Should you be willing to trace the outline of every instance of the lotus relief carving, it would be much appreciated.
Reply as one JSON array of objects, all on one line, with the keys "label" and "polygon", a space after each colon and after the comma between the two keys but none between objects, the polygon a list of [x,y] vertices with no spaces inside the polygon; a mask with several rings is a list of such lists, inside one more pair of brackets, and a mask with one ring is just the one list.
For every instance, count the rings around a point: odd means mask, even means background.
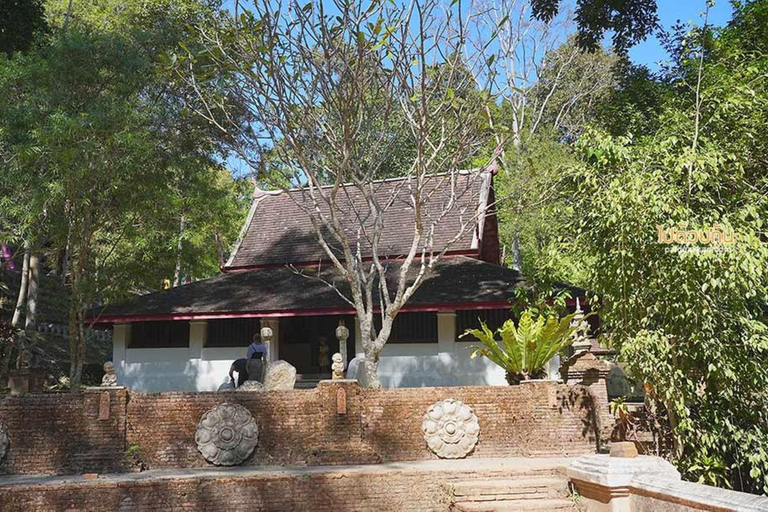
[{"label": "lotus relief carving", "polygon": [[440,458],[463,458],[471,452],[477,443],[479,434],[479,424],[478,419],[469,406],[460,401],[452,399],[446,399],[433,404],[425,415],[422,425],[422,430],[429,449]]},{"label": "lotus relief carving", "polygon": [[242,405],[225,403],[217,406],[208,411],[199,422],[195,437],[198,449],[206,460],[212,464],[226,466],[238,465],[247,459],[253,452],[258,443],[259,435],[258,427],[251,413]]}]

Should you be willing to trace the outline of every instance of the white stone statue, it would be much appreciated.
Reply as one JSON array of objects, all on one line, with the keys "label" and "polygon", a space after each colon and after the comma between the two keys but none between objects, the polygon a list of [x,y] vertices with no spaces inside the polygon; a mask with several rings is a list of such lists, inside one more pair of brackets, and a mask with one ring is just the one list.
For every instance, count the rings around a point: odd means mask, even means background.
[{"label": "white stone statue", "polygon": [[264,391],[265,389],[264,384],[258,381],[253,380],[249,380],[244,382],[244,383],[235,389],[238,391]]},{"label": "white stone statue", "polygon": [[108,387],[112,387],[117,386],[117,374],[116,374],[113,362],[109,361],[103,364],[104,377],[103,375],[101,386]]},{"label": "white stone statue", "polygon": [[342,354],[336,352],[332,357],[333,362],[331,367],[332,369],[332,378],[335,380],[344,379],[344,367]]}]

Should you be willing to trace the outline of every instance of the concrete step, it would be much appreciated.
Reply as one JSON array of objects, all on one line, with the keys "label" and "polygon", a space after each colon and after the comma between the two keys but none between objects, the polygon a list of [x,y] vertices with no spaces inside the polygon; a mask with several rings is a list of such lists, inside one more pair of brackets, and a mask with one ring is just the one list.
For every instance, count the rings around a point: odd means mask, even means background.
[{"label": "concrete step", "polygon": [[317,380],[297,380],[295,384],[294,389],[315,389],[318,385],[319,381]]},{"label": "concrete step", "polygon": [[567,480],[554,476],[549,477],[531,477],[509,478],[458,482],[453,485],[453,495],[456,502],[469,501],[481,501],[515,499],[548,499],[565,498],[569,496],[569,492]]},{"label": "concrete step", "polygon": [[313,389],[317,387],[318,383],[322,380],[330,379],[332,375],[328,374],[310,373],[304,374],[297,374],[296,378],[295,389]]},{"label": "concrete step", "polygon": [[578,510],[574,502],[569,499],[539,499],[535,500],[500,500],[491,502],[487,501],[455,503],[451,508],[452,512],[511,512],[530,511],[553,512],[577,512]]}]

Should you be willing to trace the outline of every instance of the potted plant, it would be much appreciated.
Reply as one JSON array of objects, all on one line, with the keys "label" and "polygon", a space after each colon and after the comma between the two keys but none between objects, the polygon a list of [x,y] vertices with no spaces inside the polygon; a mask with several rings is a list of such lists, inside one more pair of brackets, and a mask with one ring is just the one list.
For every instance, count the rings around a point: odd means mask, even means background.
[{"label": "potted plant", "polygon": [[[481,321],[481,329],[467,330],[464,336],[472,335],[480,341],[481,345],[470,346],[472,358],[482,355],[501,367],[506,371],[507,381],[511,384],[518,384],[523,381],[546,378],[546,366],[551,359],[574,342],[577,333],[585,327],[581,321],[573,321],[586,318],[581,311],[559,318],[555,312],[550,310],[537,315],[530,309],[526,309],[521,315],[517,327],[512,320],[508,320],[494,333]],[[497,333],[501,339],[495,338]]]}]

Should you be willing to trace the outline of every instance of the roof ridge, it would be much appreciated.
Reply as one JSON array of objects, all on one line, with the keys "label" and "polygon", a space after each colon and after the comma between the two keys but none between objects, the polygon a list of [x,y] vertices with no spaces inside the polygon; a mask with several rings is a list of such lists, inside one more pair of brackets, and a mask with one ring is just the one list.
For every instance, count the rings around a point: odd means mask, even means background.
[{"label": "roof ridge", "polygon": [[[468,169],[461,169],[454,171],[448,171],[441,173],[429,174],[425,177],[432,178],[446,176],[455,173],[459,175],[469,175],[475,173],[479,176],[486,172],[495,173],[494,165],[490,164],[486,166]],[[259,189],[259,193],[256,197],[262,197],[265,195],[278,195],[287,192],[295,192],[309,189],[311,187],[305,186],[303,187],[295,187],[287,189],[271,190],[267,190]],[[410,175],[380,179],[369,182],[372,184],[384,183],[400,181],[404,181],[413,176]],[[345,182],[338,185],[341,187],[354,186],[355,182]],[[324,189],[336,186],[335,184],[330,184],[317,187]]]}]

